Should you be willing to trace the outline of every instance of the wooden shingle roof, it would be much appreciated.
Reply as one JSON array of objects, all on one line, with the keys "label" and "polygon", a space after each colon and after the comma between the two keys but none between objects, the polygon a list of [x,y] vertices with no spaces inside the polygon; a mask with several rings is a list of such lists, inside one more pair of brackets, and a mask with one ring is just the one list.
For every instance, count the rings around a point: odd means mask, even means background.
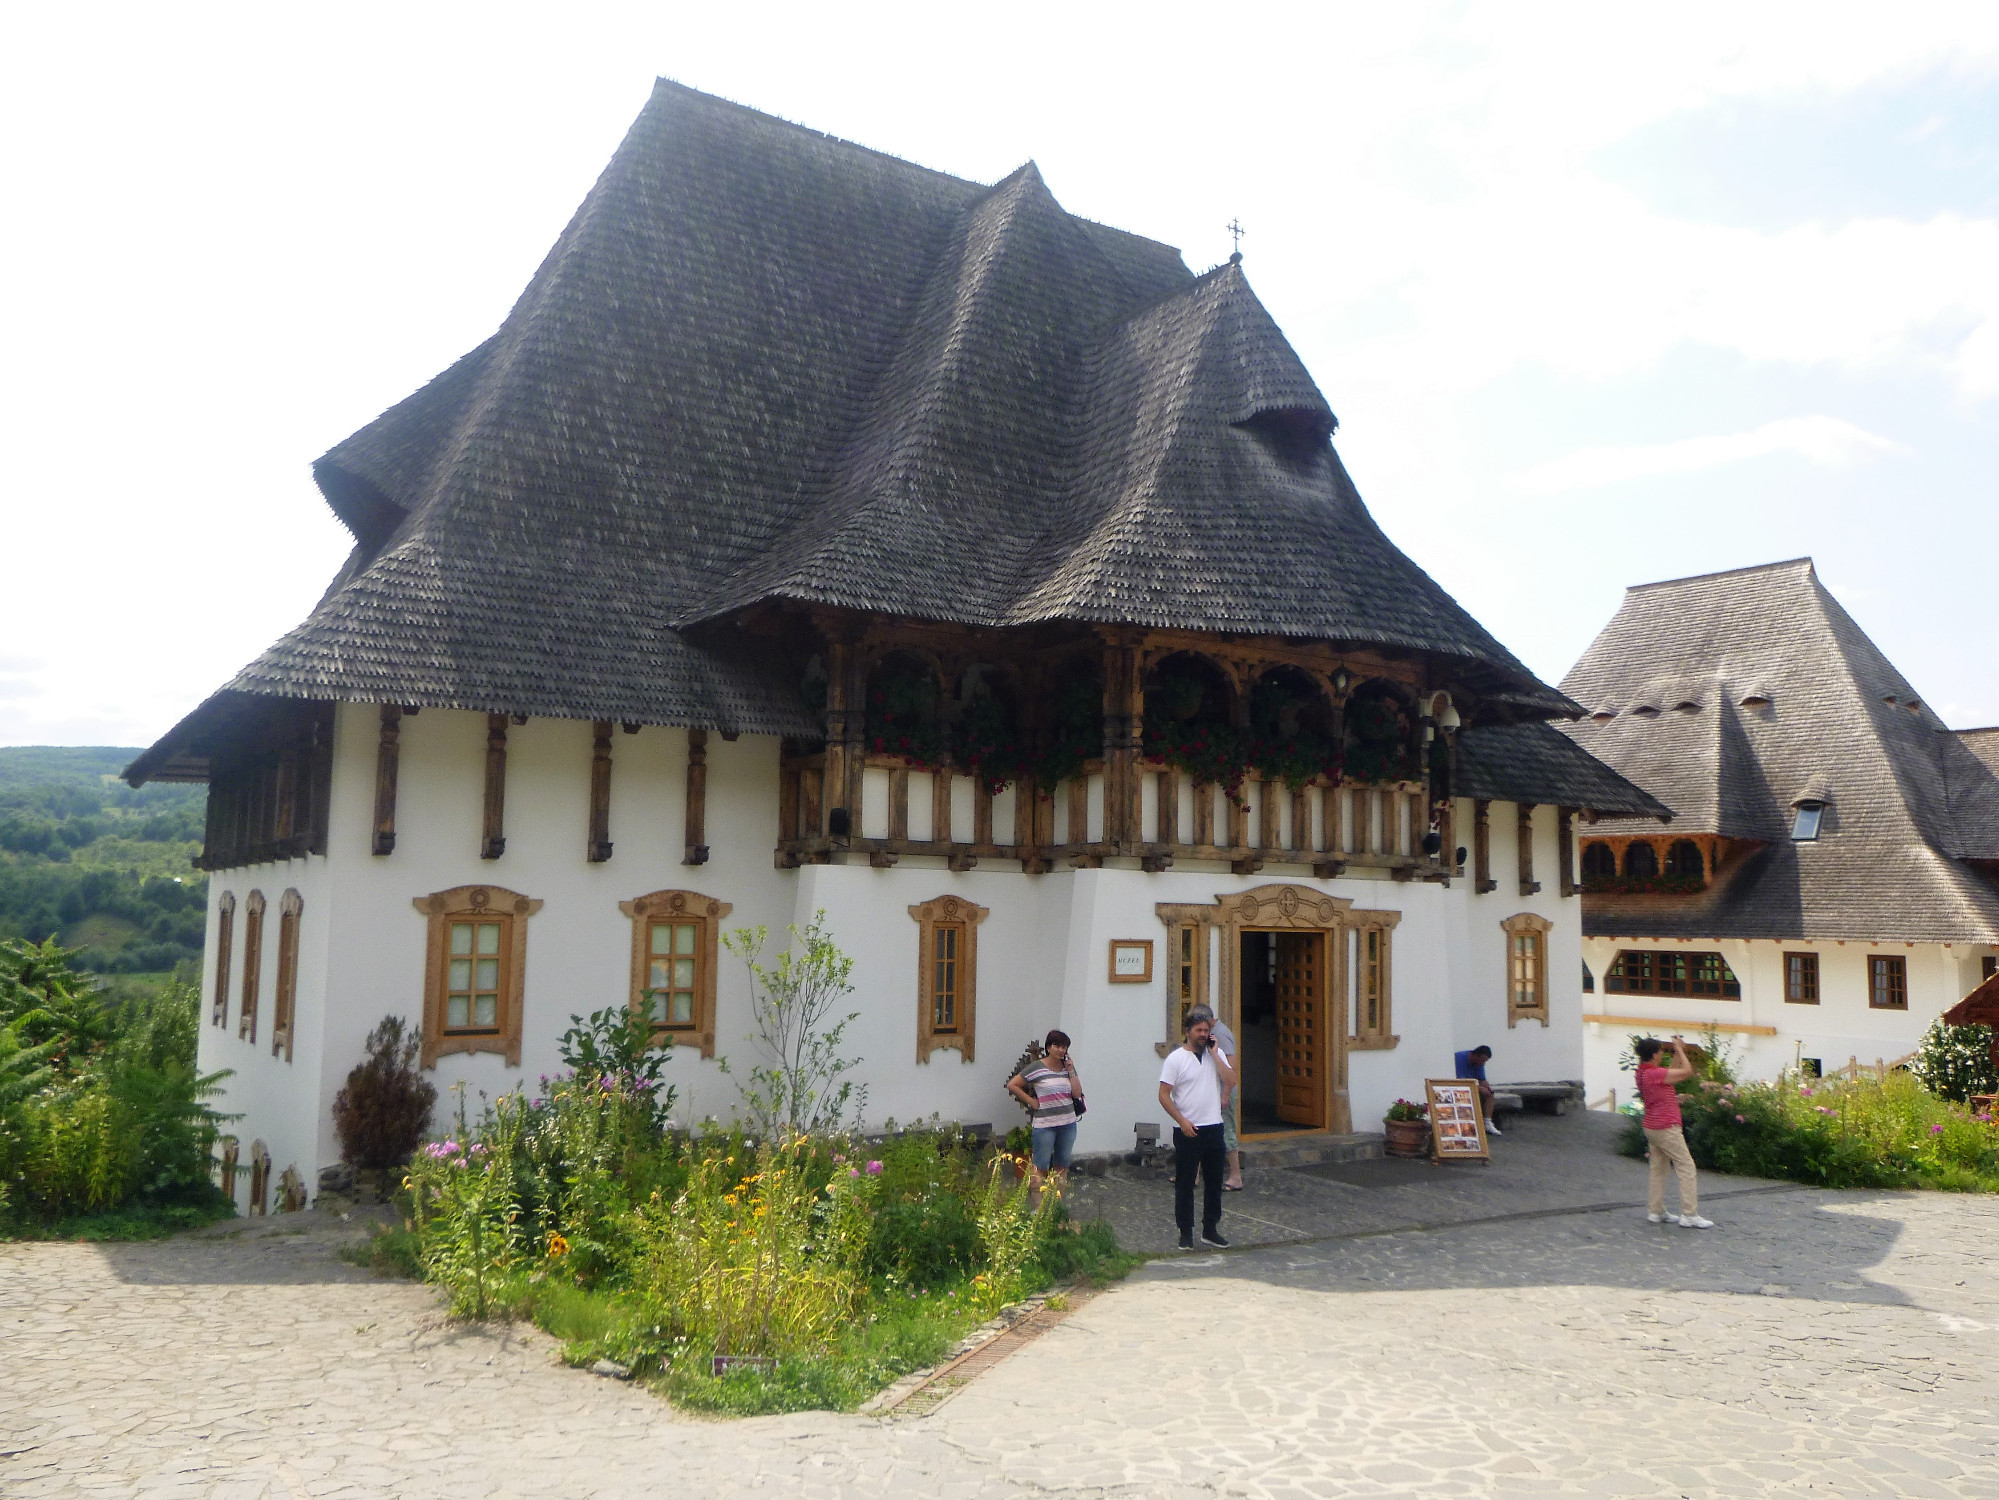
[{"label": "wooden shingle roof", "polygon": [[[1840,938],[1999,942],[1999,889],[1976,863],[1999,859],[1999,779],[1962,736],[1948,730],[1820,582],[1809,558],[1636,587],[1562,684],[1592,715],[1559,731],[1675,809],[1674,828],[1760,841],[1765,845],[1701,896],[1590,897],[1585,930],[1635,935]],[[1794,807],[1807,799],[1826,804],[1818,840],[1794,843],[1790,837]],[[1644,825],[1612,821],[1598,831],[1636,834]]]},{"label": "wooden shingle roof", "polygon": [[797,733],[817,732],[791,667],[716,626],[747,605],[779,599],[990,627],[1069,619],[1333,639],[1434,653],[1473,689],[1533,716],[1573,712],[1379,532],[1330,445],[1334,414],[1235,263],[1195,278],[1172,248],[1074,217],[1057,203],[1031,163],[992,187],[959,180],[664,81],[495,336],[320,459],[314,477],[357,544],[314,613],[237,675],[226,691]]}]

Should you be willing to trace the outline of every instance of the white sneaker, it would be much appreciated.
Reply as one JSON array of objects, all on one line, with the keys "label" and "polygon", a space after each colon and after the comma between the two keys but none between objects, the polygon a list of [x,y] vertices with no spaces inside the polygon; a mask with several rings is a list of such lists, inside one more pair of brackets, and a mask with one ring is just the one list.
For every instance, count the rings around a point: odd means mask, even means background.
[{"label": "white sneaker", "polygon": [[1714,1227],[1714,1222],[1695,1213],[1695,1215],[1683,1215],[1677,1220],[1681,1227],[1696,1229],[1706,1229]]},{"label": "white sneaker", "polygon": [[[1668,1216],[1662,1213],[1648,1213],[1646,1217],[1649,1223],[1660,1224],[1667,1221]],[[1678,1222],[1676,1217],[1674,1222]]]},{"label": "white sneaker", "polygon": [[1493,1120],[1486,1123],[1486,1131],[1489,1136],[1499,1137],[1504,1134]]}]

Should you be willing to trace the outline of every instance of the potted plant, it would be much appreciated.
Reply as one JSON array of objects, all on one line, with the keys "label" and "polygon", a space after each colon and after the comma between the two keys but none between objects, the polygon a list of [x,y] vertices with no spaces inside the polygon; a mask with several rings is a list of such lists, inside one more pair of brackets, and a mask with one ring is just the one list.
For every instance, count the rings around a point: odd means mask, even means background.
[{"label": "potted plant", "polygon": [[1385,1148],[1387,1154],[1400,1157],[1420,1157],[1426,1153],[1430,1133],[1426,1104],[1399,1098],[1389,1108],[1384,1116]]}]

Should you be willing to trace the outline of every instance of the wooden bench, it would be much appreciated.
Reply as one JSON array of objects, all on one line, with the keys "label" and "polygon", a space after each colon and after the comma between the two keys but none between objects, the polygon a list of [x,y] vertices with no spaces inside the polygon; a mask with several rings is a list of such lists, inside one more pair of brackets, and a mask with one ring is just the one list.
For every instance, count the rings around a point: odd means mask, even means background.
[{"label": "wooden bench", "polygon": [[1572,1105],[1580,1105],[1583,1101],[1583,1087],[1581,1081],[1512,1082],[1494,1085],[1493,1113],[1521,1112],[1530,1107],[1544,1114],[1564,1115]]}]

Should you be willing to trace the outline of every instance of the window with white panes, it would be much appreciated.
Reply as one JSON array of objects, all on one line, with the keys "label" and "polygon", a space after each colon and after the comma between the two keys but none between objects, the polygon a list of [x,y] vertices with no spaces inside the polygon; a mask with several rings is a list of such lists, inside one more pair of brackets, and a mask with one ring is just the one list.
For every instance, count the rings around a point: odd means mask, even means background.
[{"label": "window with white panes", "polygon": [[499,1028],[507,918],[455,920],[448,924],[450,955],[446,990],[445,1031],[496,1033]]},{"label": "window with white panes", "polygon": [[647,978],[644,996],[650,1018],[657,1028],[691,1030],[696,1026],[701,964],[700,941],[702,923],[690,920],[657,920],[649,923]]}]

